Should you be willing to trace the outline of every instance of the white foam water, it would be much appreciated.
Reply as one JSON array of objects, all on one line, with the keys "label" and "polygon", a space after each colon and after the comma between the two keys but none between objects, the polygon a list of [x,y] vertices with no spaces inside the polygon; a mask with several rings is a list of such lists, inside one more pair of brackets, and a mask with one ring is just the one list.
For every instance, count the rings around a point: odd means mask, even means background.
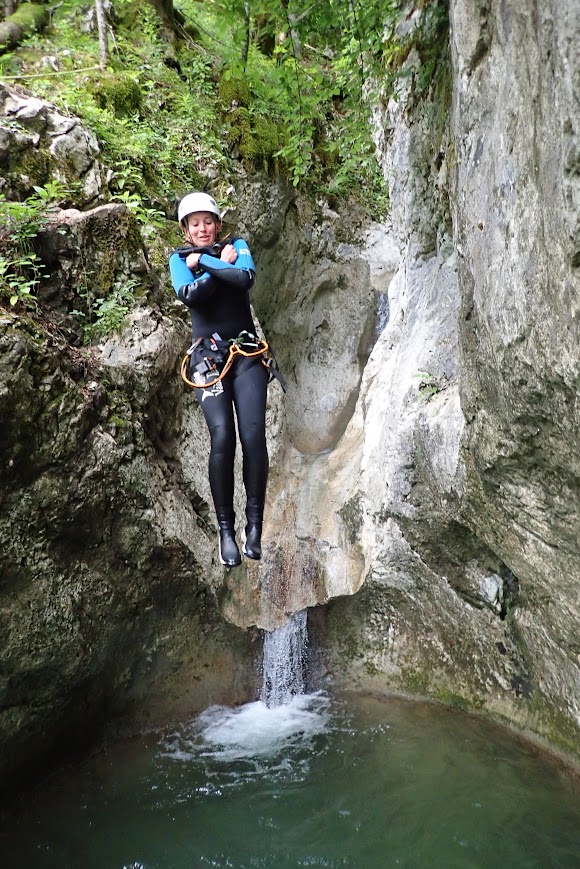
[{"label": "white foam water", "polygon": [[264,643],[261,699],[238,707],[212,706],[196,718],[189,727],[176,734],[165,745],[164,755],[177,760],[190,760],[195,757],[227,762],[246,760],[264,761],[276,765],[279,755],[311,744],[312,737],[326,729],[330,718],[330,699],[321,692],[305,694],[305,684],[307,637],[307,615],[305,611],[294,615],[286,625],[265,635]]},{"label": "white foam water", "polygon": [[213,756],[219,755],[228,760],[276,754],[285,747],[304,743],[324,729],[328,719],[328,698],[320,694],[294,696],[287,704],[269,708],[262,700],[247,704],[237,708],[217,707],[210,708],[198,718],[203,739],[208,748],[213,748]]}]

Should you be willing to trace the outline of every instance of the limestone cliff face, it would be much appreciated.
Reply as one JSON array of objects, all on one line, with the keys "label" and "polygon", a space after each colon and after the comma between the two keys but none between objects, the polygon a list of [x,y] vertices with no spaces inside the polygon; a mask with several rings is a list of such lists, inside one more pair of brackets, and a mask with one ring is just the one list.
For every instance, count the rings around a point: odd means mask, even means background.
[{"label": "limestone cliff face", "polygon": [[[328,208],[324,215],[269,179],[241,189],[236,229],[248,237],[260,270],[253,301],[290,384],[286,401],[275,384],[270,391],[268,425],[272,472],[267,536],[269,557],[226,574],[217,559],[216,531],[207,476],[208,433],[199,407],[178,376],[179,364],[190,342],[187,312],[166,287],[166,268],[153,269],[131,213],[122,205],[106,202],[106,188],[89,187],[79,209],[56,210],[34,241],[47,273],[38,290],[39,310],[3,307],[0,319],[1,510],[0,515],[0,658],[0,777],[5,787],[23,768],[34,768],[74,742],[88,739],[107,722],[142,727],[219,702],[237,702],[256,696],[257,633],[251,626],[276,627],[293,611],[329,599],[308,501],[303,498],[305,471],[339,441],[356,402],[361,375],[375,337],[375,311],[389,282],[375,256],[349,243],[354,223],[368,248],[393,252],[376,229],[370,237],[362,215],[350,215],[348,224]],[[71,154],[89,178],[103,179],[96,143],[71,121],[66,128],[55,108],[25,92],[3,88],[0,106],[0,159],[7,198],[25,195],[30,180],[24,169],[41,161],[47,177],[62,177],[61,153]],[[88,348],[80,345],[81,326],[128,281],[139,286],[140,300],[119,335]],[[47,151],[44,132],[59,129],[59,153]],[[238,455],[236,509],[242,518],[244,504]],[[296,544],[296,512],[300,510],[302,543]],[[340,590],[352,591],[346,567]]]},{"label": "limestone cliff face", "polygon": [[325,499],[336,515],[327,537],[337,545],[348,536],[359,553],[362,590],[355,599],[332,605],[325,631],[333,669],[347,661],[348,677],[371,687],[401,686],[470,708],[481,707],[535,730],[576,754],[580,721],[578,493],[578,303],[580,287],[578,272],[578,153],[580,124],[575,59],[580,41],[580,10],[574,2],[534,4],[456,2],[451,4],[452,86],[449,137],[438,154],[432,143],[433,106],[390,104],[387,117],[377,116],[393,200],[393,229],[401,250],[401,265],[389,289],[390,318],[365,369],[356,413],[327,465]]},{"label": "limestone cliff face", "polygon": [[534,690],[578,726],[580,722],[580,568],[577,530],[579,519],[578,481],[580,333],[579,328],[580,264],[580,115],[577,62],[580,39],[580,8],[573,2],[511,5],[456,3],[453,10],[454,99],[453,132],[455,143],[454,223],[461,292],[460,339],[461,399],[467,423],[463,444],[467,493],[462,513],[519,579],[519,598],[512,617],[529,664]]},{"label": "limestone cliff face", "polygon": [[[367,688],[425,694],[465,708],[485,710],[541,734],[571,753],[579,752],[580,690],[578,662],[580,563],[575,531],[580,516],[577,494],[578,250],[578,105],[575,93],[575,52],[580,42],[580,13],[573,2],[514,10],[501,3],[452,3],[449,88],[441,80],[420,100],[410,91],[376,111],[377,139],[391,191],[391,225],[355,229],[346,246],[330,213],[322,224],[288,210],[273,256],[260,259],[274,287],[258,308],[269,331],[284,338],[283,354],[291,379],[284,444],[271,482],[266,554],[253,586],[230,596],[222,612],[233,621],[271,628],[291,610],[332,600],[326,610],[312,612],[326,666],[337,680]],[[303,352],[291,352],[294,334]],[[366,315],[374,305],[374,329]]]}]

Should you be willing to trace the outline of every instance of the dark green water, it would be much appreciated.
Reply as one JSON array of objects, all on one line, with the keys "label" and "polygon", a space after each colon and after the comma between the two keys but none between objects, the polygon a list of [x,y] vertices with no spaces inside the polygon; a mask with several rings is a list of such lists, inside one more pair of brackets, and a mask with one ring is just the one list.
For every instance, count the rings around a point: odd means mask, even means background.
[{"label": "dark green water", "polygon": [[501,728],[437,706],[349,696],[335,701],[318,694],[298,697],[282,707],[268,709],[261,702],[230,710],[215,707],[181,729],[120,746],[49,782],[3,819],[0,829],[0,867],[77,869],[190,869],[194,867],[355,867],[361,869],[384,867],[479,867],[580,868],[580,785],[561,764]]}]

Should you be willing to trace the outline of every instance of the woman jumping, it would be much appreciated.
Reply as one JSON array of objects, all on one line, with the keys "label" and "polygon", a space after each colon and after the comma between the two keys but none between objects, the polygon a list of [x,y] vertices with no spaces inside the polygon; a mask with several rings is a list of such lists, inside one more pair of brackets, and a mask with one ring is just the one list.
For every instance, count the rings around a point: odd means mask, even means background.
[{"label": "woman jumping", "polygon": [[[236,446],[235,411],[243,458],[243,480],[246,493],[246,517],[244,555],[252,559],[260,559],[263,516],[269,465],[265,428],[266,399],[269,374],[259,350],[261,344],[255,336],[256,330],[250,309],[249,292],[255,280],[255,267],[248,245],[241,237],[219,243],[218,236],[221,229],[221,213],[215,199],[206,193],[194,192],[186,195],[180,202],[177,215],[189,245],[172,253],[169,262],[172,284],[179,299],[190,309],[192,329],[189,372],[210,433],[209,479],[219,530],[219,551],[221,563],[231,568],[242,563],[235,535],[234,490],[234,459]],[[235,342],[242,352],[232,355],[231,348]]]}]

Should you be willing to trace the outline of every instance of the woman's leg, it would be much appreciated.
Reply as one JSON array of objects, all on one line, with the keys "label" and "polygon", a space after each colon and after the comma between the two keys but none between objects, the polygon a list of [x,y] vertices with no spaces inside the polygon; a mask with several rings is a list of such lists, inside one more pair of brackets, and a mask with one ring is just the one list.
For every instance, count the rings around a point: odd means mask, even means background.
[{"label": "woman's leg", "polygon": [[233,384],[233,398],[238,420],[238,429],[243,455],[243,479],[247,497],[246,514],[246,541],[244,545],[244,554],[251,558],[259,559],[261,555],[261,533],[269,465],[265,427],[267,391],[269,376],[267,370],[259,360],[248,363],[245,359],[234,373]]},{"label": "woman's leg", "polygon": [[196,389],[196,394],[207,424],[210,436],[210,451],[208,465],[210,486],[220,533],[220,559],[226,566],[234,566],[241,563],[241,558],[235,538],[235,517],[233,504],[234,486],[234,463],[236,443],[236,437],[233,406],[233,392],[231,378],[227,377],[210,389]]}]

